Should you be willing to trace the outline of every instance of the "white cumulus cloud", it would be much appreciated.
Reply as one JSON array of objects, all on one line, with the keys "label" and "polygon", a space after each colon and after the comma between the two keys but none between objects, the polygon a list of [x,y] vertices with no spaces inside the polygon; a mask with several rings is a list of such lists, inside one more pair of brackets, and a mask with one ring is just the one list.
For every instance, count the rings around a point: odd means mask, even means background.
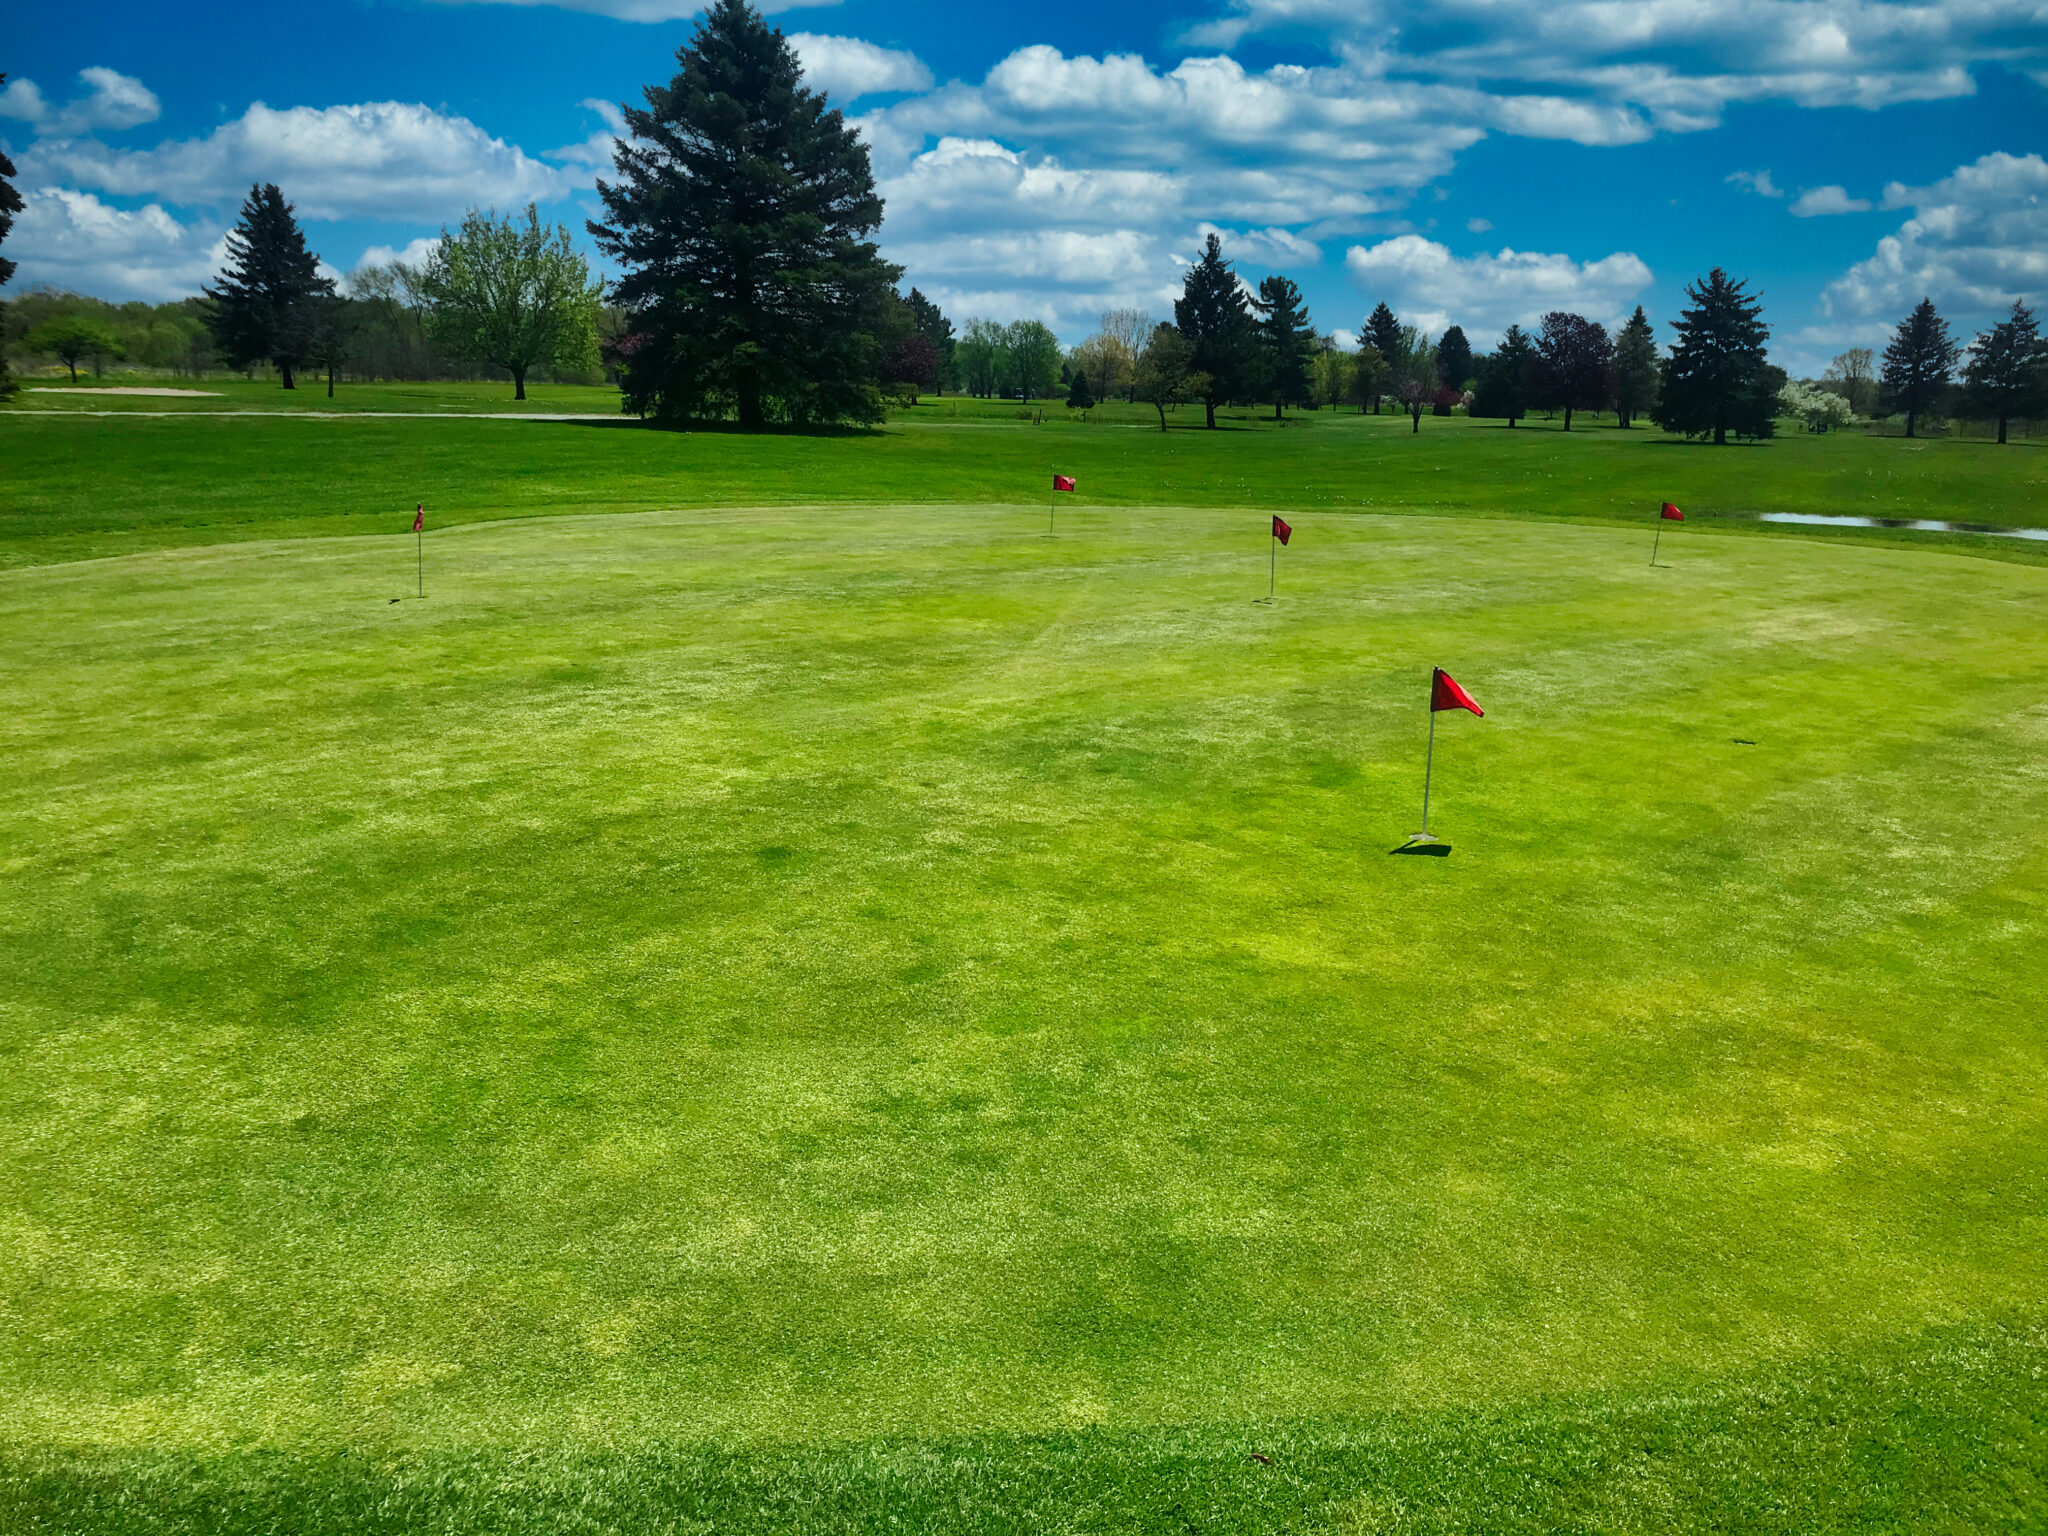
[{"label": "white cumulus cloud", "polygon": [[1840,185],[1828,185],[1804,190],[1788,210],[1795,217],[1806,218],[1870,211],[1872,205],[1868,200],[1853,198]]},{"label": "white cumulus cloud", "polygon": [[1923,296],[1931,297],[1950,319],[1968,326],[1993,317],[2017,298],[2048,295],[2048,164],[2038,152],[2022,156],[1994,152],[1960,168],[1931,186],[1916,188],[1894,183],[1884,190],[1885,208],[1912,208],[1912,216],[1892,235],[1882,238],[1872,256],[1854,266],[1824,291],[1821,308],[1826,317],[1845,320],[1896,320]]},{"label": "white cumulus cloud", "polygon": [[161,104],[153,92],[139,80],[102,66],[83,68],[76,77],[85,89],[62,107],[52,107],[33,80],[12,79],[0,94],[0,116],[26,122],[39,136],[63,138],[99,131],[120,131],[154,121],[161,115]]},{"label": "white cumulus cloud", "polygon": [[15,281],[22,286],[44,284],[84,292],[112,300],[159,302],[192,294],[218,270],[225,256],[221,229],[217,224],[183,223],[155,202],[133,211],[110,206],[91,194],[65,189],[28,190],[8,243],[8,254],[21,264]]},{"label": "white cumulus cloud", "polygon": [[1680,131],[1712,125],[1731,101],[1783,100],[1806,106],[1876,106],[1969,94],[1972,65],[1992,61],[2035,71],[2048,61],[2048,37],[2039,0],[1751,0],[1555,0],[1539,5],[1487,0],[1231,0],[1226,16],[1189,32],[1192,44],[1229,47],[1256,32],[1318,37],[1335,53],[1374,60],[1390,77],[1495,86],[1561,88],[1589,99],[1644,112],[1661,128]]},{"label": "white cumulus cloud", "polygon": [[791,34],[788,39],[802,63],[807,82],[841,104],[867,94],[927,91],[935,84],[930,70],[911,52],[884,48],[859,38],[809,33]]},{"label": "white cumulus cloud", "polygon": [[423,105],[390,102],[277,110],[260,102],[203,138],[167,141],[147,150],[119,150],[90,139],[37,142],[19,161],[24,182],[84,188],[117,196],[158,198],[186,206],[232,207],[258,182],[276,182],[305,218],[450,219],[469,206],[486,204],[507,208],[560,195],[574,183],[564,172],[489,134],[465,118],[442,115]]},{"label": "white cumulus cloud", "polygon": [[1581,264],[1567,255],[1513,251],[1458,257],[1441,244],[1409,233],[1368,246],[1354,246],[1346,253],[1346,269],[1366,295],[1366,307],[1383,299],[1406,322],[1436,332],[1453,323],[1463,327],[1476,344],[1490,344],[1511,323],[1531,327],[1548,311],[1563,309],[1612,326],[1621,322],[1653,279],[1649,267],[1632,253],[1621,252]]}]

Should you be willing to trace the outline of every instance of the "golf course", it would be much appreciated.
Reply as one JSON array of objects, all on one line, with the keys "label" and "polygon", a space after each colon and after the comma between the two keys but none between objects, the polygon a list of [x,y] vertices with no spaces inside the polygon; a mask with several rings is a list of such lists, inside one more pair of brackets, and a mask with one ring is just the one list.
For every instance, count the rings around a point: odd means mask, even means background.
[{"label": "golf course", "polygon": [[[667,432],[629,420],[499,420],[502,386],[362,387],[343,407],[226,383],[202,399],[26,392],[0,436],[0,1532],[1292,1533],[2044,1530],[2048,1499],[2048,542],[1983,533],[1780,525],[1771,514],[2048,526],[2048,448],[1838,432],[1717,448],[1612,425],[1311,414],[1092,412],[932,398],[871,432]],[[1436,718],[1428,844],[1417,845],[1434,666],[1485,708]],[[529,413],[616,417],[617,392],[536,386]]]}]

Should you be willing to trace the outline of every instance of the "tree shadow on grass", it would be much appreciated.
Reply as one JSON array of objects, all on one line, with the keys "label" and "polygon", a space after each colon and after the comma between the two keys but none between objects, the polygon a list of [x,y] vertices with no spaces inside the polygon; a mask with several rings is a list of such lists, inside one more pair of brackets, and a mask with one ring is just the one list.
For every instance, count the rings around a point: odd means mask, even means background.
[{"label": "tree shadow on grass", "polygon": [[749,429],[728,421],[662,421],[622,415],[614,419],[572,419],[551,424],[600,430],[630,430],[687,435],[705,434],[768,439],[796,437],[811,438],[873,438],[885,435],[885,428],[831,424],[807,425],[773,425]]},{"label": "tree shadow on grass", "polygon": [[1696,439],[1667,435],[1645,437],[1645,445],[1722,451],[1729,449],[1757,449],[1770,446],[1774,439],[1735,439],[1723,444],[1715,444],[1709,439]]}]

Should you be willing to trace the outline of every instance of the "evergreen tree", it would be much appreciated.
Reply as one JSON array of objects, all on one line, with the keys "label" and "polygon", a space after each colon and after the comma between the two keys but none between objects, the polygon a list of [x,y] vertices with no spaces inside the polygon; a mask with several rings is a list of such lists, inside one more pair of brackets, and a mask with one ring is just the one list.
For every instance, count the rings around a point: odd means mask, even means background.
[{"label": "evergreen tree", "polygon": [[1460,326],[1452,325],[1444,333],[1437,345],[1438,370],[1441,384],[1449,389],[1461,392],[1472,378],[1474,369],[1473,353],[1468,339]]},{"label": "evergreen tree", "polygon": [[1777,395],[1784,382],[1784,372],[1768,364],[1765,348],[1770,328],[1761,320],[1762,302],[1746,293],[1746,283],[1731,280],[1721,268],[1714,268],[1703,282],[1687,286],[1692,305],[1675,324],[1678,338],[1664,367],[1661,395],[1652,417],[1662,429],[1691,437],[1711,437],[1715,445],[1725,444],[1730,431],[1740,437],[1767,438],[1773,435]]},{"label": "evergreen tree", "polygon": [[422,272],[422,289],[431,304],[429,330],[434,342],[452,355],[506,370],[514,380],[516,400],[526,399],[526,376],[535,366],[585,370],[594,364],[601,289],[591,281],[585,257],[573,249],[566,226],[541,227],[535,205],[529,204],[522,222],[470,210],[453,235],[445,227]]},{"label": "evergreen tree", "polygon": [[944,380],[952,374],[956,343],[953,325],[936,304],[913,286],[906,301],[917,333],[929,344],[938,362],[934,378],[926,382],[943,389]]},{"label": "evergreen tree", "polygon": [[1077,366],[1072,371],[1072,377],[1066,401],[1067,408],[1083,410],[1091,409],[1096,402],[1090,387],[1086,368]]},{"label": "evergreen tree", "polygon": [[1625,428],[1631,427],[1637,415],[1652,410],[1657,403],[1660,386],[1660,372],[1653,328],[1640,304],[1616,338],[1614,361],[1614,394],[1619,424]]},{"label": "evergreen tree", "polygon": [[876,335],[901,270],[883,261],[869,238],[883,218],[866,144],[822,94],[806,88],[793,48],[746,0],[715,0],[678,56],[679,71],[668,84],[645,89],[646,107],[623,111],[632,137],[615,151],[616,182],[597,184],[607,221],[588,226],[600,249],[623,268],[613,293],[644,339],[623,375],[627,406],[670,420],[732,412],[747,430],[775,421],[879,421],[881,348]]},{"label": "evergreen tree", "polygon": [[1190,376],[1200,375],[1204,387],[1194,392],[1204,401],[1207,427],[1214,429],[1216,404],[1236,396],[1244,387],[1251,357],[1252,327],[1245,296],[1231,265],[1222,257],[1220,236],[1209,234],[1202,255],[1185,276],[1183,296],[1175,302],[1175,326],[1192,349]]},{"label": "evergreen tree", "polygon": [[1401,351],[1401,327],[1397,317],[1385,302],[1380,302],[1366,321],[1362,337],[1363,341],[1373,346],[1383,357],[1391,362]]},{"label": "evergreen tree", "polygon": [[[24,209],[24,203],[13,183],[16,172],[14,165],[4,153],[0,153],[0,245],[11,230],[14,215]],[[9,369],[4,347],[5,327],[5,304],[0,302],[0,401],[5,401],[18,393],[18,386]],[[12,278],[17,263],[0,255],[0,286],[4,286]],[[0,72],[0,86],[4,86],[6,75]]]},{"label": "evergreen tree", "polygon": [[2016,300],[2009,317],[1976,338],[1962,372],[1970,409],[1997,418],[1997,443],[2006,444],[2009,418],[2039,411],[2048,400],[2048,346],[2041,340],[2033,313]]},{"label": "evergreen tree", "polygon": [[1925,297],[1899,325],[1884,354],[1880,385],[1888,409],[1906,413],[1908,439],[1915,436],[1918,417],[1937,402],[1950,381],[1958,353],[1945,320],[1938,315],[1930,299]]},{"label": "evergreen tree", "polygon": [[253,187],[226,239],[229,263],[216,288],[201,289],[211,304],[210,324],[219,351],[232,367],[243,368],[265,360],[278,368],[283,389],[295,389],[293,368],[309,354],[322,302],[335,296],[332,282],[318,272],[318,257],[307,249],[304,234],[278,187],[268,183]]},{"label": "evergreen tree", "polygon": [[1614,349],[1603,326],[1575,314],[1552,311],[1544,316],[1536,343],[1538,382],[1543,405],[1564,410],[1564,430],[1569,431],[1575,409],[1596,410],[1612,396]]},{"label": "evergreen tree", "polygon": [[1536,357],[1534,345],[1518,325],[1509,325],[1499,348],[1485,359],[1479,370],[1479,382],[1470,413],[1475,417],[1506,419],[1511,429],[1527,411]]},{"label": "evergreen tree", "polygon": [[1257,316],[1255,324],[1263,380],[1273,399],[1276,420],[1280,419],[1284,405],[1305,405],[1312,399],[1312,368],[1320,344],[1317,333],[1309,322],[1302,295],[1294,281],[1276,274],[1262,279],[1254,306]]},{"label": "evergreen tree", "polygon": [[1363,324],[1360,338],[1362,349],[1368,348],[1377,354],[1383,366],[1368,393],[1367,406],[1372,414],[1378,415],[1382,391],[1393,381],[1401,359],[1401,327],[1397,317],[1386,303],[1379,302]]}]

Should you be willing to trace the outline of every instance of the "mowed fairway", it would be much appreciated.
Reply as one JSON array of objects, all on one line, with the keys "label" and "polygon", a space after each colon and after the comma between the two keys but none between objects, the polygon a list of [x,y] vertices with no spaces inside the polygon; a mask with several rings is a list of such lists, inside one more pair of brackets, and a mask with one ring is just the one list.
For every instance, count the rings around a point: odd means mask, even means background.
[{"label": "mowed fairway", "polygon": [[[1264,513],[1210,509],[1026,510],[934,505],[640,513],[473,525],[428,535],[426,602],[414,601],[411,537],[254,541],[0,572],[0,1487],[18,1529],[982,1530],[1216,1530],[1985,1528],[2042,1519],[2048,1277],[2048,568],[1841,542],[1670,533],[1650,571],[1647,529],[1301,511],[1268,608]],[[1489,711],[1439,720],[1433,817],[1450,857],[1392,856],[1418,822],[1429,666],[1445,665]]]}]

